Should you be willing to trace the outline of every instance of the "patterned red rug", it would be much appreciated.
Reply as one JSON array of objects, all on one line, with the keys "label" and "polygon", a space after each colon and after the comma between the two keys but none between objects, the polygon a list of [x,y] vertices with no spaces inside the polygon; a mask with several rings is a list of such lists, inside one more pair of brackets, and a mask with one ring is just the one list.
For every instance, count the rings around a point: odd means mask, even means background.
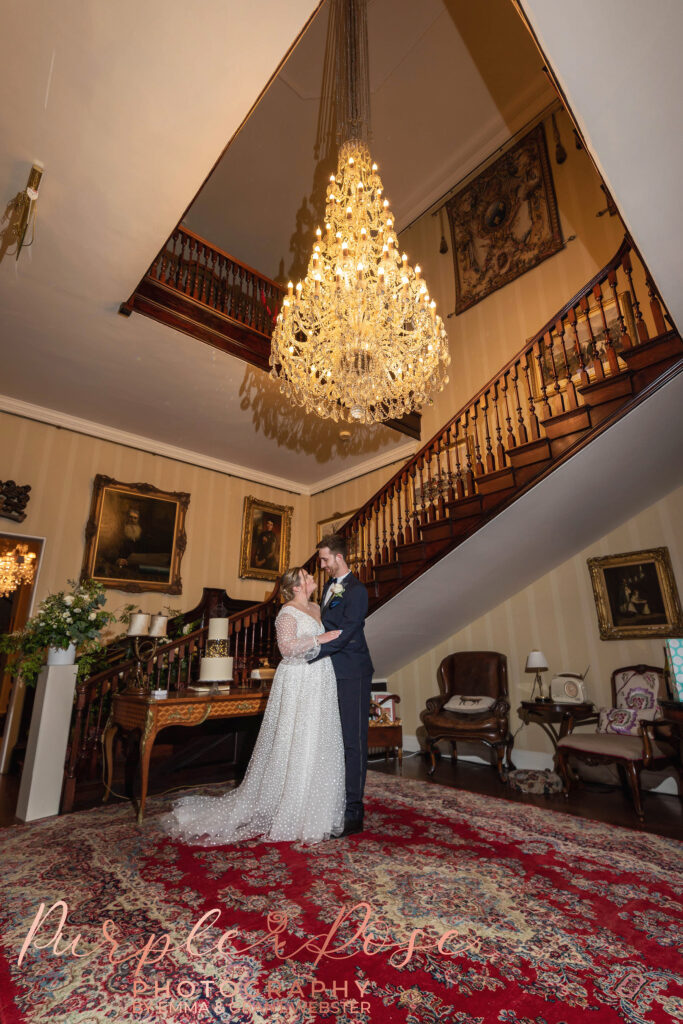
[{"label": "patterned red rug", "polygon": [[536,808],[371,772],[368,779],[365,833],[311,848],[254,842],[209,849],[182,847],[164,837],[154,822],[171,798],[152,800],[146,822],[138,828],[130,806],[117,805],[0,831],[2,870],[0,885],[0,1020],[5,1024],[196,1021],[283,1024],[303,1022],[441,1024],[556,1024],[683,1021],[683,980],[680,963],[683,844]]}]

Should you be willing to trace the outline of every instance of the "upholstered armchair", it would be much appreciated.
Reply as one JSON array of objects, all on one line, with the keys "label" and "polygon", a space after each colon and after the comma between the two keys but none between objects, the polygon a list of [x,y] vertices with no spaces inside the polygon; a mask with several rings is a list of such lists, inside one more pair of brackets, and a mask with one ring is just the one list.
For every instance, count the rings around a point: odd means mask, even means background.
[{"label": "upholstered armchair", "polygon": [[564,781],[564,793],[567,798],[573,781],[568,762],[571,757],[589,764],[616,764],[622,778],[628,780],[638,818],[644,819],[640,788],[640,774],[643,769],[659,770],[673,764],[680,773],[676,739],[672,734],[669,726],[659,726],[657,720],[662,717],[659,700],[666,698],[666,677],[664,669],[645,665],[621,667],[614,671],[611,678],[613,704],[612,708],[603,708],[591,719],[583,718],[581,724],[585,725],[592,720],[598,724],[595,732],[573,733],[574,722],[570,716],[567,735],[558,741],[558,765]]},{"label": "upholstered armchair", "polygon": [[457,741],[481,742],[492,748],[496,754],[497,770],[502,781],[506,781],[503,766],[504,752],[507,759],[507,767],[511,767],[510,758],[513,740],[509,728],[509,710],[506,656],[497,652],[484,651],[454,652],[443,659],[437,673],[440,694],[427,700],[426,708],[420,715],[426,731],[431,764],[428,774],[433,774],[439,754],[437,744],[441,739],[450,742],[453,763],[457,763]]}]

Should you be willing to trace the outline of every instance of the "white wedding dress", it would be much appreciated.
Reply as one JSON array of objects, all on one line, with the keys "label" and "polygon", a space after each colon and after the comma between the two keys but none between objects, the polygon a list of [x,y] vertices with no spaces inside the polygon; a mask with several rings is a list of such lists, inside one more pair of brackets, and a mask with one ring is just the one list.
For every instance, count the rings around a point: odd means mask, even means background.
[{"label": "white wedding dress", "polygon": [[345,764],[335,676],[329,657],[307,664],[321,648],[316,638],[325,629],[311,615],[290,605],[281,610],[276,620],[277,641],[283,659],[277,668],[256,745],[241,785],[223,796],[186,796],[175,803],[171,812],[159,820],[162,830],[191,845],[214,846],[260,837],[269,842],[294,841],[316,843],[343,829],[345,801]]}]

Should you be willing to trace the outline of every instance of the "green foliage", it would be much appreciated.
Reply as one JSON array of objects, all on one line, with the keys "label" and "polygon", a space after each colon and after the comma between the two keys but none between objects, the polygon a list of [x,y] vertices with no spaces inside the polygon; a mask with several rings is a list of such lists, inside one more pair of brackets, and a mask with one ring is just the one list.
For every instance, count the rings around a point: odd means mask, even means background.
[{"label": "green foliage", "polygon": [[108,624],[115,621],[115,615],[104,610],[106,596],[104,587],[90,579],[79,583],[70,579],[71,592],[62,591],[50,595],[41,603],[36,614],[29,620],[21,631],[0,637],[0,652],[19,655],[10,670],[14,673],[20,672],[26,684],[33,686],[46,659],[46,648],[51,647],[66,649],[74,642],[76,648],[79,678],[84,678],[89,674],[103,648],[99,632]]}]

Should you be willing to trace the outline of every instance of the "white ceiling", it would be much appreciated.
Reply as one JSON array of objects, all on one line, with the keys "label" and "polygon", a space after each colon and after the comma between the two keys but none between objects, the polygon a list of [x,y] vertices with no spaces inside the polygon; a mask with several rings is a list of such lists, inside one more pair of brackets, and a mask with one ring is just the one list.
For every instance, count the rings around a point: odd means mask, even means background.
[{"label": "white ceiling", "polygon": [[[130,294],[315,7],[314,0],[260,0],[247,6],[204,0],[200,11],[180,0],[118,0],[114,5],[77,0],[65,5],[43,2],[27,21],[25,5],[13,1],[3,9],[4,50],[0,70],[0,184],[5,203],[24,187],[32,160],[45,163],[34,247],[0,262],[0,407],[72,426],[227,469],[248,466],[251,476],[307,492],[406,454],[405,439],[384,427],[358,428],[347,450],[341,449],[337,427],[291,410],[265,375],[235,359],[143,317],[117,315],[118,304]],[[549,98],[539,60],[508,0],[371,0],[370,21],[375,149],[398,220],[404,223],[513,132]],[[190,218],[198,231],[247,262],[273,274],[292,257],[289,247],[302,197],[311,192],[315,168],[312,152],[325,35],[324,16],[313,28],[221,162]]]}]

